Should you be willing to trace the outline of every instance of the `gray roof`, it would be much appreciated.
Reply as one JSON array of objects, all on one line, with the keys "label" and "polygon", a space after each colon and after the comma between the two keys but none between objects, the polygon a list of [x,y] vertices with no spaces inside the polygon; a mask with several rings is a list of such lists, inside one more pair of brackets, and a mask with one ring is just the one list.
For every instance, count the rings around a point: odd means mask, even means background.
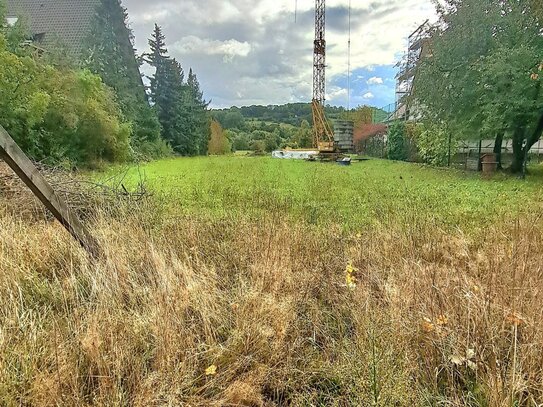
[{"label": "gray roof", "polygon": [[84,40],[89,32],[91,22],[97,6],[101,0],[7,0],[7,17],[24,17],[28,25],[32,35],[45,47],[50,43],[59,40],[62,44],[71,48],[74,52],[78,53],[81,49]]}]

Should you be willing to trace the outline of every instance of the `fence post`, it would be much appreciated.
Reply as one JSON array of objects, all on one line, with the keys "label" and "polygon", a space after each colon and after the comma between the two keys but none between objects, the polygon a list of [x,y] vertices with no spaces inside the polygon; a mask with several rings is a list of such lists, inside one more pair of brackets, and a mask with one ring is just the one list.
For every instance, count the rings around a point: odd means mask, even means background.
[{"label": "fence post", "polygon": [[448,146],[448,167],[452,166],[451,165],[451,149],[452,135],[449,131]]},{"label": "fence post", "polygon": [[480,139],[478,145],[478,171],[482,171],[482,162],[481,158],[482,150],[482,139]]},{"label": "fence post", "polygon": [[100,252],[98,243],[77,217],[74,213],[72,213],[64,201],[53,189],[34,165],[10,136],[4,128],[0,125],[0,158],[4,160],[16,174],[42,203],[81,245],[89,254],[96,258]]}]

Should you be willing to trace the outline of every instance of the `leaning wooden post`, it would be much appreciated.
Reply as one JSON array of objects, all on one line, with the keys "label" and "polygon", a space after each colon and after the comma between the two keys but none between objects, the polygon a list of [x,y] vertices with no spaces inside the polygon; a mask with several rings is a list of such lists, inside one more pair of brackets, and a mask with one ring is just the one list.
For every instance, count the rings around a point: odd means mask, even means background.
[{"label": "leaning wooden post", "polygon": [[22,180],[33,193],[82,246],[91,255],[96,258],[100,252],[98,243],[80,221],[75,214],[70,211],[67,205],[62,198],[58,196],[50,185],[41,174],[35,166],[24,153],[10,136],[4,128],[0,124],[0,156]]}]

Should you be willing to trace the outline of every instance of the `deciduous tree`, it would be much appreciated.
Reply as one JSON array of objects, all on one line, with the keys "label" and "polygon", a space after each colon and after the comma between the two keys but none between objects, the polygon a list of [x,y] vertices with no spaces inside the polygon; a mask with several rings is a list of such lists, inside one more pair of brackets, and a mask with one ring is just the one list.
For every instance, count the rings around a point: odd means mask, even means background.
[{"label": "deciduous tree", "polygon": [[212,120],[210,125],[211,131],[211,136],[208,145],[208,153],[212,155],[222,155],[227,154],[231,152],[231,147],[230,143],[223,130],[219,122]]},{"label": "deciduous tree", "polygon": [[502,2],[489,0],[446,0],[438,10],[441,15],[441,23],[433,31],[424,56],[418,66],[415,81],[415,98],[421,111],[427,120],[434,123],[446,123],[449,129],[468,138],[496,137],[496,151],[501,151],[501,145],[504,135],[512,134],[514,150],[513,172],[521,172],[526,153],[542,134],[534,135],[537,119],[543,110],[543,96],[540,91],[541,83],[533,79],[543,53],[543,38],[540,34],[541,26],[537,19],[537,12],[528,0]]}]

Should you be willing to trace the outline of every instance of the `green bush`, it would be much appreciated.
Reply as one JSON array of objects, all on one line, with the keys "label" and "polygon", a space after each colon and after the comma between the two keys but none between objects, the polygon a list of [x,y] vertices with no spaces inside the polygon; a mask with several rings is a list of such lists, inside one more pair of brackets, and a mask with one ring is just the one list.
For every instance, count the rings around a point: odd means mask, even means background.
[{"label": "green bush", "polygon": [[[449,148],[449,134],[440,126],[433,124],[426,123],[421,126],[421,131],[416,136],[416,142],[418,153],[422,161],[426,163],[439,166],[440,165],[446,165],[448,160]],[[456,149],[456,143],[451,139],[451,149],[453,154]]]},{"label": "green bush", "polygon": [[131,125],[123,120],[112,90],[103,84],[100,77],[85,70],[65,69],[61,70],[45,64],[32,57],[17,55],[9,50],[5,39],[0,32],[0,122],[8,131],[21,148],[34,159],[52,162],[69,161],[75,164],[89,165],[103,160],[110,161],[124,161],[130,157],[129,141],[131,133]]},{"label": "green bush", "polygon": [[387,150],[387,156],[389,160],[406,161],[408,158],[408,143],[406,137],[406,126],[404,122],[398,121],[391,125],[389,129],[388,137]]},{"label": "green bush", "polygon": [[134,160],[139,161],[149,161],[173,155],[173,150],[169,144],[162,139],[158,139],[154,141],[145,141],[133,143],[132,148],[133,152],[132,153]]}]

